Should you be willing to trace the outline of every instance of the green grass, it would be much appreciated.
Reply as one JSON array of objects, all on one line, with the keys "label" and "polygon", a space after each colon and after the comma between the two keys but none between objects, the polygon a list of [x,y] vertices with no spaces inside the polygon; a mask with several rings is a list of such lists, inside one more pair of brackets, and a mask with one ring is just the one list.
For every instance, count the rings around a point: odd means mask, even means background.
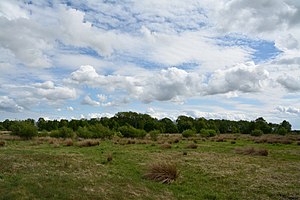
[{"label": "green grass", "polygon": [[[48,139],[37,139],[29,141],[15,140],[10,140],[5,137],[5,146],[0,148],[0,199],[150,199],[264,199],[300,199],[300,147],[296,142],[287,145],[281,144],[257,144],[247,138],[237,139],[235,144],[231,144],[229,139],[225,142],[218,142],[211,140],[204,141],[200,138],[194,138],[182,140],[178,143],[173,143],[171,149],[161,149],[160,145],[179,136],[161,137],[156,142],[149,140],[136,140],[134,144],[127,144],[126,139],[100,141],[100,145],[90,147],[64,146],[62,141],[56,141],[50,145]],[[175,163],[180,172],[178,179],[169,185],[156,182],[143,178],[150,164],[160,161],[169,161]],[[234,152],[236,147],[244,147],[265,148],[270,152],[268,156],[241,155]],[[193,142],[197,143],[197,149],[186,148]],[[112,155],[112,161],[107,161],[108,155]],[[183,155],[184,151],[188,155]]]}]

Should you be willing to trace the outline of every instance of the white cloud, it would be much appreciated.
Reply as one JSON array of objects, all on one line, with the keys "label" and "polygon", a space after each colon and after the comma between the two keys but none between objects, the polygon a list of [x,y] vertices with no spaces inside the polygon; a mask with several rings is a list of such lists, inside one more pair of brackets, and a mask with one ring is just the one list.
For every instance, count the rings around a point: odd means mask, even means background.
[{"label": "white cloud", "polygon": [[207,84],[206,94],[210,95],[217,94],[226,93],[234,91],[238,91],[247,93],[248,92],[256,92],[260,91],[263,87],[264,81],[268,79],[269,73],[265,70],[260,67],[255,65],[252,63],[245,64],[241,64],[231,68],[224,70],[219,70],[213,73],[210,77]]},{"label": "white cloud", "polygon": [[85,105],[96,106],[100,106],[100,103],[96,101],[91,99],[89,96],[85,96],[83,100],[82,99],[81,104]]},{"label": "white cloud", "polygon": [[70,111],[74,111],[74,108],[71,106],[70,106],[66,108],[68,109],[66,110]]},{"label": "white cloud", "polygon": [[275,108],[276,110],[282,113],[293,114],[300,115],[300,110],[299,108],[291,107],[290,107],[279,106]]},{"label": "white cloud", "polygon": [[291,92],[295,92],[300,91],[300,78],[295,78],[291,76],[287,75],[283,75],[285,76],[280,76],[277,80],[279,83],[289,91]]},{"label": "white cloud", "polygon": [[24,108],[16,103],[15,100],[12,99],[7,96],[0,96],[0,111],[11,112],[21,112],[25,109]]}]

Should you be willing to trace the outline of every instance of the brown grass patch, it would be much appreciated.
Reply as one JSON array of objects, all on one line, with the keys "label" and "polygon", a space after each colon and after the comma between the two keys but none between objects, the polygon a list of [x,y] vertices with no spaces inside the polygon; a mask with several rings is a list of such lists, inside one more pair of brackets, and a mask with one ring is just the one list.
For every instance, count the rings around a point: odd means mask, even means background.
[{"label": "brown grass patch", "polygon": [[88,147],[95,146],[99,145],[99,141],[98,140],[86,139],[88,140],[79,141],[77,144],[77,146],[82,147]]},{"label": "brown grass patch", "polygon": [[112,153],[109,153],[107,156],[107,162],[111,162],[113,159]]},{"label": "brown grass patch", "polygon": [[198,145],[194,143],[191,143],[187,145],[186,148],[192,149],[196,149],[198,146]]},{"label": "brown grass patch", "polygon": [[6,143],[4,142],[6,141],[0,141],[0,147],[4,147]]},{"label": "brown grass patch", "polygon": [[69,138],[70,139],[66,139],[64,142],[64,145],[67,146],[73,146],[74,144],[73,140]]},{"label": "brown grass patch", "polygon": [[236,148],[235,151],[236,153],[246,155],[255,155],[264,156],[268,156],[268,150],[266,149],[256,149],[253,147],[248,147],[244,148]]},{"label": "brown grass patch", "polygon": [[164,149],[171,149],[172,146],[170,144],[166,143],[159,146],[161,147],[159,148]]},{"label": "brown grass patch", "polygon": [[158,182],[166,184],[169,184],[173,182],[177,179],[179,175],[179,170],[178,172],[176,164],[172,163],[161,162],[157,163],[156,163],[149,166],[148,171],[145,175],[144,173],[144,178]]}]

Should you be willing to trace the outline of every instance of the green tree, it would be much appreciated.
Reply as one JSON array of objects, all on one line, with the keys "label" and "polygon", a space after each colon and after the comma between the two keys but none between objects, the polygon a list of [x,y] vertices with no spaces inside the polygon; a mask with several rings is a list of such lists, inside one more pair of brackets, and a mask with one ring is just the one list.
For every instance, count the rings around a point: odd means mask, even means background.
[{"label": "green tree", "polygon": [[26,139],[30,139],[35,136],[37,136],[38,130],[36,126],[29,121],[17,121],[11,126],[12,134],[15,135],[20,136],[22,138]]},{"label": "green tree", "polygon": [[193,129],[194,129],[193,123],[194,125],[194,119],[192,117],[184,116],[179,116],[176,121],[178,130],[181,134],[184,130]]}]

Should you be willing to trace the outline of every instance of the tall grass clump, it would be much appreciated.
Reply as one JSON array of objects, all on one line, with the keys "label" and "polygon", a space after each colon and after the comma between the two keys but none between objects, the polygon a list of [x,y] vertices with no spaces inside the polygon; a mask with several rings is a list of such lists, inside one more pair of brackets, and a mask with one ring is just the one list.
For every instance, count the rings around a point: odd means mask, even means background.
[{"label": "tall grass clump", "polygon": [[159,163],[151,164],[148,168],[148,169],[147,173],[144,174],[144,178],[158,182],[165,184],[169,184],[173,182],[178,178],[179,174],[176,164],[172,163],[162,162],[157,162]]},{"label": "tall grass clump", "polygon": [[253,155],[264,156],[268,156],[268,150],[263,148],[264,149],[256,149],[253,147],[247,147],[245,148],[236,148],[235,151],[236,153],[246,155]]}]

